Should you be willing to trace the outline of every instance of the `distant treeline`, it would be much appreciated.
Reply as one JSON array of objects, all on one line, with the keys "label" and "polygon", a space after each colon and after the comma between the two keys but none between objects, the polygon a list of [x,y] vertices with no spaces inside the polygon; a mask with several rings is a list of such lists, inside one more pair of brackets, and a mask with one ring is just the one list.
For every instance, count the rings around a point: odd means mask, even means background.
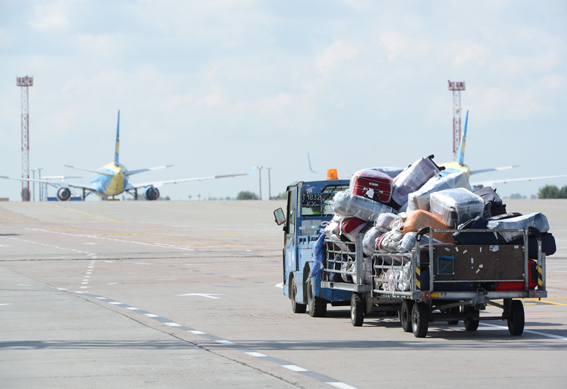
[{"label": "distant treeline", "polygon": [[539,189],[538,196],[539,199],[567,199],[567,186],[563,186],[560,190],[557,186],[553,185],[547,185]]}]

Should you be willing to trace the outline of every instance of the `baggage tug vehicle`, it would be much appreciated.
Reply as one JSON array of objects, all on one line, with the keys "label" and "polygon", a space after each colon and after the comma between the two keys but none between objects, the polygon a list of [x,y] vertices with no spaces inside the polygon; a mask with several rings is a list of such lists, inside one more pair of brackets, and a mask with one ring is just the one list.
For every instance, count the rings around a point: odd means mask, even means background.
[{"label": "baggage tug vehicle", "polygon": [[[335,194],[349,188],[349,180],[338,180],[335,173],[326,181],[296,182],[287,187],[287,211],[280,208],[273,212],[277,223],[284,226],[283,268],[284,294],[290,298],[293,312],[304,313],[308,310],[312,317],[325,317],[327,305],[351,305],[351,321],[354,326],[361,326],[366,315],[376,310],[389,314],[397,312],[404,332],[412,332],[417,337],[426,337],[430,323],[444,321],[453,326],[462,320],[467,331],[476,331],[480,320],[495,320],[506,321],[511,335],[522,335],[525,319],[522,298],[546,298],[546,259],[539,230],[531,228],[498,231],[518,234],[523,238],[523,244],[507,245],[455,245],[423,244],[434,241],[434,234],[447,233],[486,234],[487,230],[470,229],[466,230],[423,228],[417,232],[415,245],[409,253],[394,253],[374,252],[371,257],[372,269],[364,268],[363,261],[369,257],[363,253],[362,234],[353,242],[341,242],[325,239],[321,264],[317,264],[314,247],[325,226],[333,217],[331,202]],[[495,316],[479,315],[488,306],[502,308],[502,314]],[[537,246],[536,257],[528,246],[528,242]],[[312,269],[319,265],[323,268],[311,278]]]}]

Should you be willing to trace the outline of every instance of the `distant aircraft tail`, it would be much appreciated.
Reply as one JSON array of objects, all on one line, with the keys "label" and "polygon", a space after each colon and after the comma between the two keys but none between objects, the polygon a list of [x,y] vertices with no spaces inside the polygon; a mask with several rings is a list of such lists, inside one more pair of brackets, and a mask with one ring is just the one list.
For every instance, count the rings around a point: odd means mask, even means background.
[{"label": "distant aircraft tail", "polygon": [[469,112],[467,110],[466,114],[463,132],[461,139],[460,145],[457,156],[457,163],[460,165],[464,165],[465,148],[466,140],[467,129],[468,119],[468,114]]},{"label": "distant aircraft tail", "polygon": [[116,144],[115,153],[114,164],[115,166],[119,166],[119,132],[120,114],[120,109],[118,112],[117,135],[116,136]]}]

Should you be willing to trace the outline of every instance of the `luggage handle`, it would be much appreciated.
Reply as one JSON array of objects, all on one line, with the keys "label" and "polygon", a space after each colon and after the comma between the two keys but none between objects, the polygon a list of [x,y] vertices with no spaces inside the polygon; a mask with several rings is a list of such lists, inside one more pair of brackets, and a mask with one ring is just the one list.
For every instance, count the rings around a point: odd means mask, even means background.
[{"label": "luggage handle", "polygon": [[430,233],[430,227],[424,227],[420,229],[416,235],[416,239],[418,242],[421,241],[422,236]]}]

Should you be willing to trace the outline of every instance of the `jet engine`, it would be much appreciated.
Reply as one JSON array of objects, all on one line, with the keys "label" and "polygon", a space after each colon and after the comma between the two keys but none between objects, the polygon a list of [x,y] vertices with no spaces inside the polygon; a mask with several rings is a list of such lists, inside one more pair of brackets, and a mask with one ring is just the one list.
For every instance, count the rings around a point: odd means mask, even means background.
[{"label": "jet engine", "polygon": [[146,200],[153,201],[158,199],[160,195],[160,193],[158,189],[152,186],[149,186],[145,189],[144,194]]},{"label": "jet engine", "polygon": [[71,190],[70,192],[69,188],[63,187],[59,187],[57,191],[57,198],[61,201],[65,201],[69,200],[71,196]]}]

